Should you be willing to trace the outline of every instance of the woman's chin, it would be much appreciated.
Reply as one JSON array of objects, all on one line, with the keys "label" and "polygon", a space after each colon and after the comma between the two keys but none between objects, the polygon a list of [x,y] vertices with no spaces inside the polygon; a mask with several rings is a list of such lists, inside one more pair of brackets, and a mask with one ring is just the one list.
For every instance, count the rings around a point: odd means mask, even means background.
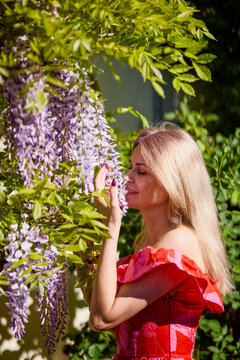
[{"label": "woman's chin", "polygon": [[139,206],[134,202],[129,200],[130,201],[126,200],[127,202],[128,209],[129,208],[136,209],[140,210]]}]

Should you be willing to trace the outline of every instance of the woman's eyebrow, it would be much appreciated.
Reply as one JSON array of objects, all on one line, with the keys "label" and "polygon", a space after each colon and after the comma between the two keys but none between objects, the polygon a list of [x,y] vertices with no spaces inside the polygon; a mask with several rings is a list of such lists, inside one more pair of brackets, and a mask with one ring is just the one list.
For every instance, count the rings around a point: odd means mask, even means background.
[{"label": "woman's eyebrow", "polygon": [[142,165],[146,167],[146,164],[144,163],[136,163],[136,165]]},{"label": "woman's eyebrow", "polygon": [[[145,163],[141,163],[138,162],[134,164],[136,165],[140,166],[138,165],[142,165],[146,167],[147,167]],[[131,159],[130,158],[129,161],[131,165],[132,163]]]}]

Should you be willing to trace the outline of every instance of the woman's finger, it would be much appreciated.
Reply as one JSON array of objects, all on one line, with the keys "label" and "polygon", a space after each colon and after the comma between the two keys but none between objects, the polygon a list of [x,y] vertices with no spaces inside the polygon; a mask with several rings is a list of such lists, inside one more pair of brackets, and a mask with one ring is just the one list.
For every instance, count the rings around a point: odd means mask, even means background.
[{"label": "woman's finger", "polygon": [[118,188],[117,183],[115,177],[112,181],[112,184],[110,190],[110,201],[112,208],[113,206],[115,207],[119,207],[118,192]]},{"label": "woman's finger", "polygon": [[107,173],[107,167],[104,165],[98,172],[94,180],[95,190],[97,190],[101,191],[105,188],[105,184]]},{"label": "woman's finger", "polygon": [[121,223],[121,211],[119,203],[118,194],[118,189],[116,181],[116,179],[113,179],[112,184],[110,191],[110,195],[111,213],[111,217],[110,222],[112,222],[116,225],[122,224]]},{"label": "woman's finger", "polygon": [[[99,191],[100,192],[105,189],[105,184],[108,170],[106,165],[104,165],[98,172],[95,178],[94,182],[95,190]],[[101,196],[94,198],[95,205],[96,205],[99,212],[106,216],[107,203],[106,203],[105,199]]]}]

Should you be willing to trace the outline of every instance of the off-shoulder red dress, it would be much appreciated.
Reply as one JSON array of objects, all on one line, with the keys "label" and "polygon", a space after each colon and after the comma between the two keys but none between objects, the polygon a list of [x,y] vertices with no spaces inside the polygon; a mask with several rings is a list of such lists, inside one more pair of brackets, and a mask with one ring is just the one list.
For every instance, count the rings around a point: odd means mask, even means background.
[{"label": "off-shoulder red dress", "polygon": [[117,342],[117,353],[113,360],[166,360],[170,359],[187,360],[192,360],[192,356],[197,329],[200,317],[204,309],[208,309],[212,312],[223,312],[224,310],[221,296],[215,284],[211,279],[209,275],[203,273],[194,261],[187,257],[172,249],[158,248],[154,248],[147,246],[134,255],[131,255],[120,260],[117,265],[118,283],[127,283],[135,280],[153,269],[165,266],[174,277],[178,278],[180,284],[165,295],[161,297],[131,318],[121,324],[114,329]]}]

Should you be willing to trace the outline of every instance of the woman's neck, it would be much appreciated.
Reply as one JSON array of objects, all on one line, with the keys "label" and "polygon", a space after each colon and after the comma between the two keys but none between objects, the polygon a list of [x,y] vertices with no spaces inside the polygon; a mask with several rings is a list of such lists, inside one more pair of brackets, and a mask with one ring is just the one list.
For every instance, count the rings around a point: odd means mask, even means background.
[{"label": "woman's neck", "polygon": [[144,246],[152,246],[154,247],[160,240],[164,234],[173,229],[173,225],[169,220],[167,216],[167,211],[165,207],[164,208],[160,208],[143,210],[141,212],[144,219],[145,225],[145,242]]}]

